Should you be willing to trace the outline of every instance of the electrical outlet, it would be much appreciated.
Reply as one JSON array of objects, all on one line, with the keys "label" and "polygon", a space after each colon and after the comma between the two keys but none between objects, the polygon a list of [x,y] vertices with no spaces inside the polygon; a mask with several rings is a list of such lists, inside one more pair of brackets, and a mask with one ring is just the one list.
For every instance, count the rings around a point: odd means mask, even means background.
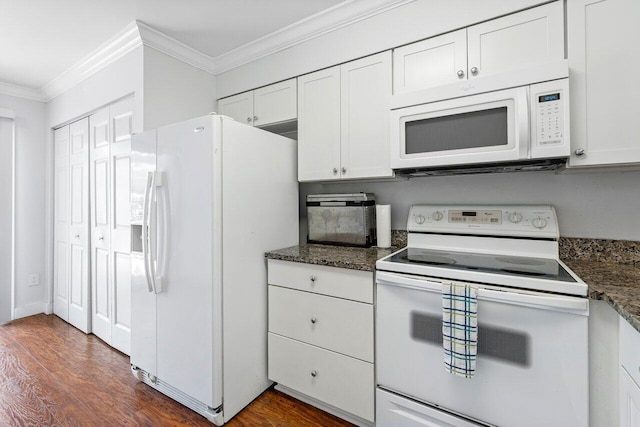
[{"label": "electrical outlet", "polygon": [[28,279],[28,286],[36,286],[40,284],[40,277],[38,273],[34,273],[36,274],[29,274]]}]

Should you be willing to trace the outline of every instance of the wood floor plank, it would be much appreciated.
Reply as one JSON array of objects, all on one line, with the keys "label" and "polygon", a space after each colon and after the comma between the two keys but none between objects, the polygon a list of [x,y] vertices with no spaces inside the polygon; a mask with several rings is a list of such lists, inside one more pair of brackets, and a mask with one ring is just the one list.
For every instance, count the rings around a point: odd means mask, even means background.
[{"label": "wood floor plank", "polygon": [[[134,378],[130,373],[128,357],[110,347],[93,335],[86,335],[53,315],[36,315],[0,326],[0,426],[100,426],[105,425],[130,426],[213,426],[205,418]],[[269,427],[342,427],[351,424],[270,388],[225,425],[232,427],[264,426]]]}]

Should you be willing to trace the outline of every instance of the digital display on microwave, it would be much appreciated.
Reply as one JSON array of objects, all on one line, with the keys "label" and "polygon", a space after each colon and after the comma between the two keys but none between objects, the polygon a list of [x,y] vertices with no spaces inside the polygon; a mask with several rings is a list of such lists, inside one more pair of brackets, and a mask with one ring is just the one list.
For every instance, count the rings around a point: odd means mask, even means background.
[{"label": "digital display on microwave", "polygon": [[553,93],[555,94],[550,94],[539,96],[539,101],[540,103],[544,102],[555,101],[560,100],[560,93]]}]

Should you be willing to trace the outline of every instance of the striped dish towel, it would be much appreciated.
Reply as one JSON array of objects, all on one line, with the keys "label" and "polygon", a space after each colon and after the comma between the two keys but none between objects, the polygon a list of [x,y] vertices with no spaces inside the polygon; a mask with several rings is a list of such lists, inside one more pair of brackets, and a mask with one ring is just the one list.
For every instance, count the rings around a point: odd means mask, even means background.
[{"label": "striped dish towel", "polygon": [[445,369],[450,373],[467,378],[471,378],[475,374],[477,346],[477,288],[472,286],[448,282],[443,284],[442,294],[443,312],[443,344]]}]

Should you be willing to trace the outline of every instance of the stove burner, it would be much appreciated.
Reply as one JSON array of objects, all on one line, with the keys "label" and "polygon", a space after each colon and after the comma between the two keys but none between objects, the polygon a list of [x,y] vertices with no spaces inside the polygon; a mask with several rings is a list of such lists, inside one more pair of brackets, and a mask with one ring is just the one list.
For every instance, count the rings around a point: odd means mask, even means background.
[{"label": "stove burner", "polygon": [[511,264],[528,265],[543,265],[546,263],[541,260],[519,257],[501,256],[494,258],[499,261]]},{"label": "stove burner", "polygon": [[499,269],[504,272],[513,274],[531,276],[546,276],[546,273],[543,272],[520,269],[514,268],[512,269],[504,268]]},{"label": "stove burner", "polygon": [[409,255],[403,258],[409,261],[432,265],[451,265],[457,263],[454,259],[446,257],[434,255]]}]

